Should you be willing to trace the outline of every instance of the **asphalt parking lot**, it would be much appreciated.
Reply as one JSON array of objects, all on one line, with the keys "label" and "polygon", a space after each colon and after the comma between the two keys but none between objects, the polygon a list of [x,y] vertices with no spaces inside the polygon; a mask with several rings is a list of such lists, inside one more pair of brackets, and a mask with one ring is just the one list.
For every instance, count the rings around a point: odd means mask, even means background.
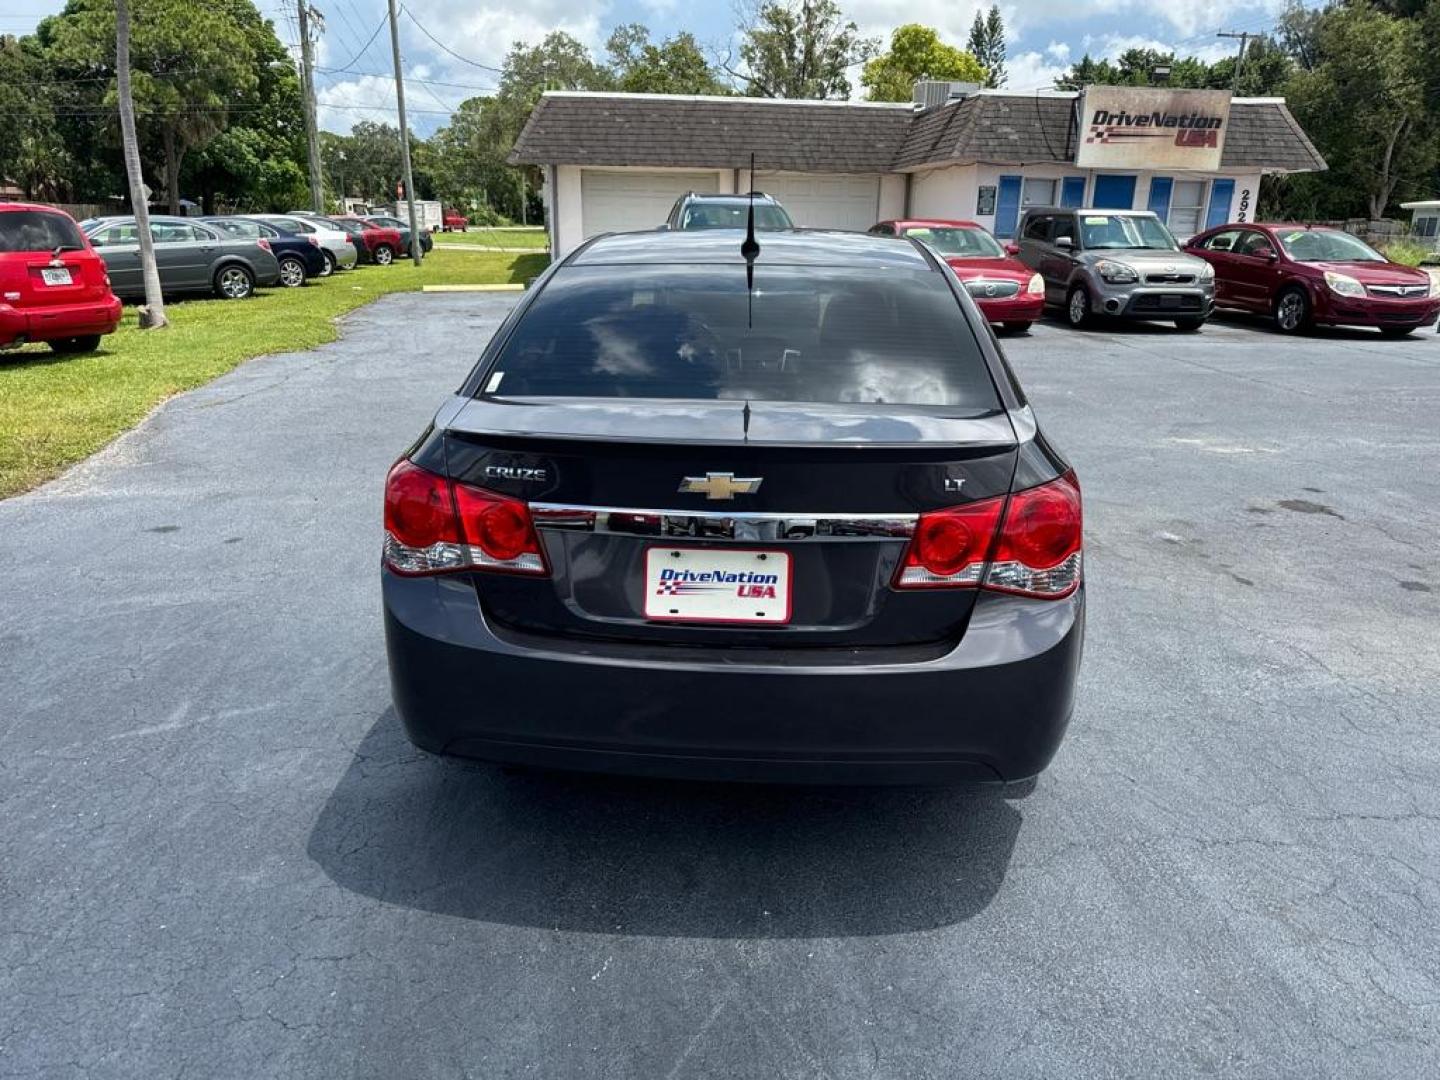
[{"label": "asphalt parking lot", "polygon": [[137,431],[55,483],[0,507],[0,1076],[33,1078],[546,1077],[765,1078],[1420,1077],[1440,1061],[1440,748],[1433,723],[1440,712],[1440,338],[1334,332],[1290,340],[1247,322],[1216,322],[1195,336],[1162,329],[1079,334],[1049,323],[1006,346],[1046,429],[1074,458],[1086,495],[1090,624],[1078,711],[1055,765],[1023,799],[952,790],[765,789],[519,773],[431,761],[408,748],[389,705],[378,601],[379,499],[384,470],[453,387],[513,297],[391,296],[347,318],[344,339],[308,354],[263,358],[165,406]]}]

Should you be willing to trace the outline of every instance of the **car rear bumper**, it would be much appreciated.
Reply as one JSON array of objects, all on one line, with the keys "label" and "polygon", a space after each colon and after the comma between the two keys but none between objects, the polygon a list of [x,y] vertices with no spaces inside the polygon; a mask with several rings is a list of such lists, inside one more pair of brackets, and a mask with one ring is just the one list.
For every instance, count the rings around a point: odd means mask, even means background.
[{"label": "car rear bumper", "polygon": [[20,341],[45,341],[92,335],[104,335],[114,332],[121,319],[121,301],[112,295],[104,299],[81,303],[29,308],[16,308],[7,304],[0,304],[0,345],[8,345]]},{"label": "car rear bumper", "polygon": [[359,261],[359,254],[355,245],[348,242],[343,243],[327,243],[323,246],[336,260],[337,265],[343,269],[353,269]]},{"label": "car rear bumper", "polygon": [[1032,322],[1041,318],[1044,309],[1045,299],[1044,294],[1027,294],[1023,292],[1013,297],[995,299],[980,297],[973,297],[983,316],[991,323],[1020,322]]},{"label": "car rear bumper", "polygon": [[879,650],[873,663],[794,649],[763,653],[636,646],[620,649],[567,639],[520,637],[487,622],[471,585],[461,578],[406,578],[384,571],[383,580],[386,637],[394,703],[412,742],[430,752],[528,764],[648,775],[760,781],[843,783],[916,783],[1021,780],[1043,771],[1057,749],[1069,721],[1083,641],[1084,589],[1063,601],[1036,601],[986,593],[979,596],[963,641],[948,651],[903,662]]}]

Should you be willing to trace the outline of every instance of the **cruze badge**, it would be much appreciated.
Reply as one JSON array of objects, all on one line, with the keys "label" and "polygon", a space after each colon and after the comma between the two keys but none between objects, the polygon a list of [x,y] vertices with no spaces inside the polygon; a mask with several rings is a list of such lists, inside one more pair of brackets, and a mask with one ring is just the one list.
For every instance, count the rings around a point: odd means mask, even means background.
[{"label": "cruze badge", "polygon": [[486,466],[483,473],[487,478],[539,482],[545,482],[548,477],[545,468],[510,466]]},{"label": "cruze badge", "polygon": [[678,491],[682,493],[704,494],[709,500],[731,500],[737,494],[750,494],[759,491],[763,478],[759,477],[747,478],[738,478],[731,472],[707,472],[704,477],[686,477],[682,479]]}]

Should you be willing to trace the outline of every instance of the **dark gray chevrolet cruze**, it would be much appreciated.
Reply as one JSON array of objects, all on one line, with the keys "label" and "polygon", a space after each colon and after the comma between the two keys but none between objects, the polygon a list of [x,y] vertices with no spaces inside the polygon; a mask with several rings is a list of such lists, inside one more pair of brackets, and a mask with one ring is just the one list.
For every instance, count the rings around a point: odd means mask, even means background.
[{"label": "dark gray chevrolet cruze", "polygon": [[387,644],[395,705],[414,744],[432,752],[510,762],[675,776],[834,782],[1015,781],[1040,773],[1055,753],[1070,716],[1083,639],[1081,495],[1072,469],[1042,434],[984,319],[943,261],[915,242],[837,233],[760,233],[760,252],[742,252],[743,231],[622,234],[593,240],[545,272],[498,330],[467,380],[387,477],[382,575]]}]

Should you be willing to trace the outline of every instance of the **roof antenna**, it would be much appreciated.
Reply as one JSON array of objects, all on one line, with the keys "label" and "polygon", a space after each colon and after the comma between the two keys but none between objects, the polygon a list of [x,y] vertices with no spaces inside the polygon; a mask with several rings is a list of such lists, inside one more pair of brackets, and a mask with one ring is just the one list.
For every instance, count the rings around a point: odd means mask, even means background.
[{"label": "roof antenna", "polygon": [[740,251],[746,262],[747,290],[747,327],[753,330],[753,299],[754,265],[756,258],[761,251],[755,232],[754,198],[755,192],[755,155],[752,150],[749,174],[749,202],[747,218],[747,234]]}]

